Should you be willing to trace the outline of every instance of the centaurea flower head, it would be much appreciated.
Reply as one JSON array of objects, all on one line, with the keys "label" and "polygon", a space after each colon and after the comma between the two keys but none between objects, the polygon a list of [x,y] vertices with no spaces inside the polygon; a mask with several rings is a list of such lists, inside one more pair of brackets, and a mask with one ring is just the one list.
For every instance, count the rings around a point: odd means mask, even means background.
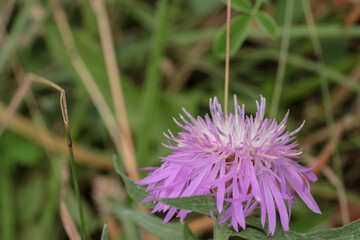
[{"label": "centaurea flower head", "polygon": [[[218,213],[223,213],[220,223],[229,221],[235,231],[239,231],[239,224],[244,230],[246,226],[245,218],[258,206],[261,211],[261,222],[264,227],[267,218],[269,234],[274,234],[276,225],[276,208],[280,217],[280,221],[284,231],[288,231],[292,205],[295,204],[296,199],[291,187],[314,213],[321,213],[319,208],[311,194],[308,180],[315,182],[317,178],[311,169],[301,166],[296,160],[302,152],[297,143],[294,135],[302,128],[303,124],[293,132],[285,131],[285,126],[288,116],[288,112],[280,123],[273,119],[265,118],[265,99],[261,97],[260,105],[257,101],[257,115],[245,115],[245,107],[237,104],[236,96],[234,96],[234,113],[223,112],[217,98],[210,100],[210,115],[195,118],[183,109],[188,119],[180,115],[181,123],[173,119],[182,129],[176,137],[170,132],[164,135],[170,140],[166,146],[172,150],[171,154],[162,158],[162,165],[137,183],[143,185],[148,185],[147,190],[151,195],[142,202],[153,201],[162,198],[174,198],[210,194],[215,197]],[[187,214],[192,211],[172,207],[158,201],[152,212],[167,212],[164,222],[168,221],[175,215],[183,222]]]}]

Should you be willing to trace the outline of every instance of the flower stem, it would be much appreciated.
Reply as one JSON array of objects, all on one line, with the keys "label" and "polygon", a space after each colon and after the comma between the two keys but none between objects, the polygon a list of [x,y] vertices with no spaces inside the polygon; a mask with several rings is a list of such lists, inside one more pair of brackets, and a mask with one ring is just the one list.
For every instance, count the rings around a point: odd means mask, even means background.
[{"label": "flower stem", "polygon": [[66,120],[65,125],[67,136],[67,141],[69,152],[70,158],[70,162],[72,174],[73,182],[75,190],[75,192],[78,204],[80,218],[81,224],[81,232],[82,238],[83,240],[87,240],[87,238],[85,224],[83,213],[81,198],[80,196],[78,183],[75,165],[74,157],[73,153],[72,142],[69,124],[69,121],[67,121]]},{"label": "flower stem", "polygon": [[229,66],[230,62],[229,58],[230,42],[230,29],[231,11],[231,0],[227,0],[227,26],[226,45],[226,57],[225,76],[225,84],[224,109],[224,113],[226,114],[228,107],[228,100],[229,82]]}]

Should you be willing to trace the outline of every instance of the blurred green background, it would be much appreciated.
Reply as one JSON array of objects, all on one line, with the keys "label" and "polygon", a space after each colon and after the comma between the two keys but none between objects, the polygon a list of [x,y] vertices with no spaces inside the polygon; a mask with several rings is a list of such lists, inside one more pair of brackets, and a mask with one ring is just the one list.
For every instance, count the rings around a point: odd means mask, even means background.
[{"label": "blurred green background", "polygon": [[[114,155],[120,155],[122,161],[127,162],[119,149],[119,140],[111,137],[121,130],[106,126],[107,119],[117,119],[109,76],[115,72],[106,68],[106,55],[101,43],[99,20],[107,18],[111,32],[107,39],[113,41],[114,51],[121,77],[121,84],[137,160],[138,168],[160,165],[159,156],[165,156],[169,151],[160,144],[167,141],[162,133],[170,129],[175,134],[179,129],[171,117],[177,118],[183,106],[193,115],[203,116],[208,110],[208,99],[217,96],[223,103],[224,93],[224,60],[217,57],[212,50],[215,38],[226,20],[226,7],[218,0],[105,0],[101,1],[79,0],[0,0],[0,119],[4,132],[0,131],[0,239],[67,239],[61,218],[60,201],[62,195],[71,216],[64,220],[72,219],[79,225],[76,200],[71,185],[66,182],[68,176],[66,138],[59,102],[59,93],[43,84],[33,83],[5,125],[6,111],[18,90],[26,84],[25,75],[32,73],[47,79],[65,89],[81,194],[83,200],[87,230],[93,239],[99,239],[104,221],[109,220],[111,239],[152,238],[106,205],[106,198],[110,195],[127,207],[137,206],[127,198],[119,177],[113,172],[112,161]],[[239,103],[245,103],[248,114],[256,111],[255,101],[262,95],[267,98],[268,112],[274,98],[280,99],[275,116],[279,121],[290,108],[288,130],[293,130],[305,120],[306,124],[297,137],[304,149],[302,163],[311,166],[318,160],[317,172],[320,180],[312,185],[312,191],[323,213],[315,216],[300,200],[293,210],[290,229],[302,232],[343,225],[360,217],[359,167],[360,161],[360,103],[359,24],[360,4],[349,0],[311,0],[308,8],[298,0],[291,9],[286,0],[264,1],[260,8],[274,18],[278,26],[278,37],[270,38],[253,20],[247,39],[231,60],[230,71],[230,111],[232,107],[232,96],[236,93]],[[189,226],[198,236],[206,238],[212,227]],[[99,2],[107,8],[102,11],[96,6]],[[275,91],[281,84],[275,79],[283,79],[283,87]],[[233,10],[233,16],[243,14]],[[111,115],[103,115],[107,108]],[[290,10],[292,17],[285,18]],[[308,19],[314,17],[313,25]],[[284,63],[280,68],[278,59]]]}]

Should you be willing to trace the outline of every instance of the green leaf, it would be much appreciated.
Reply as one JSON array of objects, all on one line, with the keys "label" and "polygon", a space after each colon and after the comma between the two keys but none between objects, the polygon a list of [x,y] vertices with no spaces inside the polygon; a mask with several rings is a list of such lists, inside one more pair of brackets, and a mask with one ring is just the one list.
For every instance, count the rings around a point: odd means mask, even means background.
[{"label": "green leaf", "polygon": [[1,144],[3,157],[7,159],[11,159],[15,164],[15,162],[26,166],[34,166],[40,162],[43,158],[45,152],[40,146],[33,142],[23,138],[11,132],[5,132],[2,137],[2,141]]},{"label": "green leaf", "polygon": [[[119,214],[130,219],[136,224],[146,230],[158,237],[165,240],[180,239],[186,240],[191,239],[196,239],[192,233],[190,234],[185,228],[186,225],[183,225],[179,223],[167,223],[163,224],[163,220],[155,216],[136,211],[134,210],[127,209],[123,210]],[[187,232],[186,236],[183,232]]]},{"label": "green leaf", "polygon": [[[234,56],[245,40],[247,38],[249,31],[251,23],[251,16],[247,15],[242,15],[244,16],[237,17],[232,20],[230,28],[231,28],[230,35],[230,51],[229,49],[230,56]],[[225,58],[226,54],[226,27],[223,27],[220,31],[214,45],[213,50],[216,55],[221,58]]]},{"label": "green leaf", "polygon": [[236,236],[241,237],[245,239],[254,240],[262,239],[267,240],[281,240],[285,239],[290,240],[297,240],[304,239],[308,240],[337,239],[360,239],[360,219],[345,226],[338,228],[327,229],[318,231],[311,233],[301,233],[290,231],[285,232],[280,229],[277,229],[274,235],[266,237],[266,235],[262,232],[252,228],[247,228],[239,232],[235,232],[230,228],[228,228],[228,236]]},{"label": "green leaf", "polygon": [[[101,48],[95,39],[87,32],[81,29],[75,27],[71,29],[78,52],[80,56],[84,61],[95,81],[98,88],[103,95],[110,109],[113,109],[113,104],[111,96],[111,92],[106,70],[105,62]],[[71,59],[63,43],[59,30],[55,24],[51,23],[46,23],[44,26],[44,38],[52,56],[56,63],[57,63],[63,68],[62,70],[82,86],[85,86],[73,65]],[[56,80],[56,75],[52,79]]]},{"label": "green leaf", "polygon": [[[146,73],[143,91],[141,95],[141,111],[140,116],[141,122],[137,128],[136,127],[135,135],[138,140],[136,142],[136,151],[138,166],[142,167],[146,166],[147,159],[148,159],[151,147],[151,133],[149,130],[155,124],[157,107],[159,103],[159,97],[161,94],[162,78],[160,68],[161,70],[161,63],[164,53],[165,45],[165,36],[167,35],[168,25],[171,22],[168,7],[170,1],[166,0],[158,0],[156,6],[156,12],[154,16],[156,17],[150,50],[148,67]],[[143,177],[143,172],[139,174]]]},{"label": "green leaf", "polygon": [[[204,214],[209,215],[211,211],[217,212],[217,209],[215,199],[210,195],[200,195],[198,196],[187,197],[179,198],[173,198],[159,199],[159,201],[171,206],[181,209],[187,209],[196,212]],[[136,184],[135,182],[126,176],[123,169],[119,158],[115,157],[114,160],[114,164],[116,172],[121,176],[125,184],[126,189],[128,193],[132,199],[139,203],[150,195],[146,191],[146,186]],[[152,202],[148,202],[146,203],[140,203],[144,206],[150,208],[154,208],[155,204]]]},{"label": "green leaf", "polygon": [[32,222],[35,217],[45,210],[42,208],[44,207],[45,201],[44,197],[45,193],[44,194],[45,185],[46,181],[43,175],[37,175],[30,178],[27,178],[23,185],[19,185],[21,190],[18,194],[19,198],[17,207],[18,211],[17,217],[19,222],[22,224]]},{"label": "green leaf", "polygon": [[15,51],[21,49],[21,44],[18,44],[23,37],[29,28],[28,25],[32,20],[31,15],[33,7],[35,0],[31,0],[29,1],[24,1],[16,16],[11,20],[13,21],[11,29],[9,36],[5,38],[1,45],[0,52],[0,73],[3,73],[4,68],[10,63]]},{"label": "green leaf", "polygon": [[[252,8],[251,4],[249,0],[231,0],[231,4],[232,8],[238,11],[243,12],[249,12],[253,9]],[[220,1],[227,5],[227,0],[222,0]]]},{"label": "green leaf", "polygon": [[183,227],[183,239],[186,240],[196,240],[198,239],[190,229],[187,224],[184,224]]},{"label": "green leaf", "polygon": [[123,239],[140,240],[140,236],[138,227],[137,227],[133,221],[129,221],[129,217],[128,216],[124,214],[124,207],[125,207],[123,202],[119,202],[115,199],[111,198],[107,198],[107,202],[110,208],[116,217],[118,218],[123,229],[124,230],[122,235]]},{"label": "green leaf", "polygon": [[101,237],[101,240],[108,240],[108,225],[109,224],[105,223],[103,229]]},{"label": "green leaf", "polygon": [[[217,212],[217,209],[215,199],[210,195],[200,195],[198,196],[187,197],[179,198],[173,198],[159,199],[159,201],[171,206],[181,209],[187,209],[196,212],[204,214],[209,215],[211,211]],[[119,158],[114,158],[114,164],[116,172],[121,176],[125,184],[128,193],[132,199],[139,203],[146,198],[150,196],[146,191],[146,186],[136,184],[135,182],[126,176],[120,162]],[[151,208],[155,207],[155,204],[152,202],[149,202],[141,204],[146,207]]]},{"label": "green leaf", "polygon": [[256,19],[258,23],[264,31],[268,33],[271,37],[276,38],[277,36],[278,28],[277,24],[273,18],[266,13],[264,12],[260,12],[256,13]]},{"label": "green leaf", "polygon": [[[149,195],[146,191],[146,186],[137,184],[132,180],[126,176],[123,169],[119,158],[115,157],[114,160],[114,164],[116,172],[120,175],[124,182],[127,191],[129,195],[132,199],[138,203],[139,203],[146,198],[150,196]],[[151,208],[155,207],[155,204],[152,202],[149,202],[145,203],[141,203],[142,205],[146,207]]]},{"label": "green leaf", "polygon": [[175,207],[181,209],[185,209],[204,214],[209,215],[211,211],[215,213],[217,212],[216,202],[214,198],[210,195],[201,195],[197,196],[188,197],[176,198],[165,198],[158,200],[162,202],[173,207]]}]

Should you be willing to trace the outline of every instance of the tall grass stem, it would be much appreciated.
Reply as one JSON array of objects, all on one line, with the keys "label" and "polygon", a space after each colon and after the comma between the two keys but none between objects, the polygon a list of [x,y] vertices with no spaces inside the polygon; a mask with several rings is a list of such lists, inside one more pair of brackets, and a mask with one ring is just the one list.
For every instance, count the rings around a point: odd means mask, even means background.
[{"label": "tall grass stem", "polygon": [[[339,151],[337,144],[334,144],[334,154],[333,160],[334,168],[336,176],[339,180],[336,186],[338,191],[342,221],[344,225],[350,223],[349,209],[348,209],[345,191],[343,184],[343,178],[341,165],[341,161]],[[322,98],[325,112],[327,125],[329,129],[331,139],[333,140],[336,138],[334,121],[333,112],[331,106],[330,92],[327,80],[327,76],[325,72],[321,70],[319,75],[322,94]],[[308,0],[303,0],[302,3],[306,19],[307,25],[309,29],[310,36],[314,51],[320,64],[325,65],[324,62],[321,44],[317,33],[316,26],[312,12],[310,4]]]},{"label": "tall grass stem", "polygon": [[101,40],[101,44],[104,55],[111,91],[112,98],[115,109],[115,112],[119,130],[119,139],[125,167],[130,178],[135,179],[139,179],[139,175],[137,170],[137,165],[130,127],[128,121],[127,113],[123,93],[120,74],[117,64],[111,30],[107,12],[103,0],[92,0],[91,2],[97,19],[100,38]]},{"label": "tall grass stem", "polygon": [[290,36],[292,21],[295,0],[287,0],[286,3],[285,17],[282,35],[281,47],[280,52],[279,61],[276,75],[276,79],[273,97],[271,104],[270,113],[270,118],[275,118],[277,114],[281,97],[286,67],[290,40]]},{"label": "tall grass stem", "polygon": [[68,119],[65,123],[65,127],[67,135],[67,143],[69,151],[70,159],[70,163],[73,181],[76,197],[79,211],[81,226],[81,232],[82,238],[83,240],[87,240],[87,237],[85,223],[83,211],[81,198],[79,190],[78,182],[75,164],[73,152],[71,134],[70,129],[69,122]]}]

